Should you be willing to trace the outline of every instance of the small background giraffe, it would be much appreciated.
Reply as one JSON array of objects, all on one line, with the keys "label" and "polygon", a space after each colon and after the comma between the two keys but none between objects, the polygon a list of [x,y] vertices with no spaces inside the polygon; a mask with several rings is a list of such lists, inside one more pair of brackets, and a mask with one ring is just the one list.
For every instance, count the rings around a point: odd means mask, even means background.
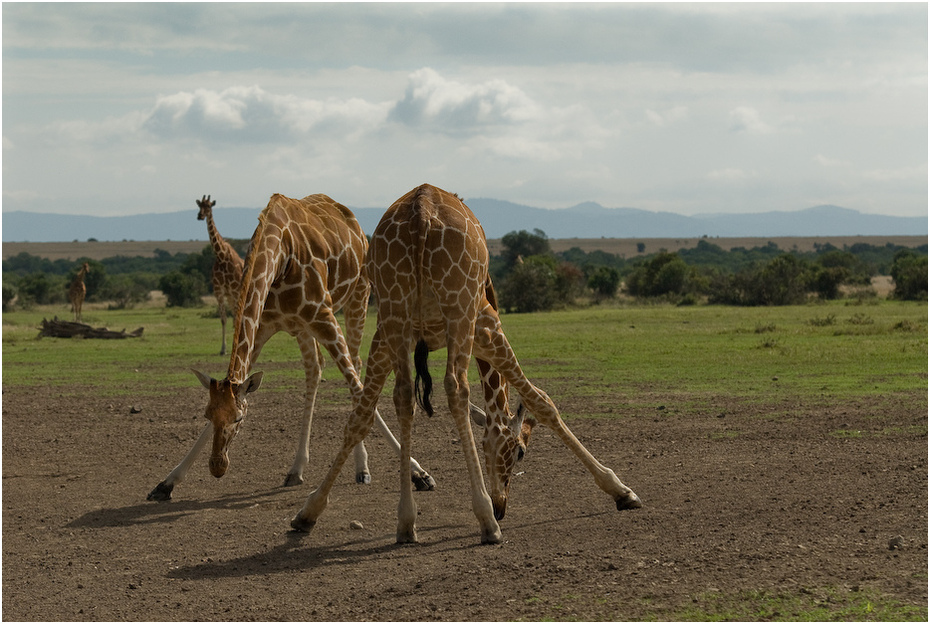
[{"label": "small background giraffe", "polygon": [[82,322],[82,308],[84,300],[86,296],[86,286],[83,280],[90,269],[88,262],[84,262],[72,282],[69,289],[69,297],[75,322]]},{"label": "small background giraffe", "polygon": [[217,307],[222,327],[222,341],[220,355],[226,355],[226,302],[233,304],[237,301],[244,266],[244,262],[232,246],[219,233],[215,225],[212,209],[216,202],[208,195],[196,201],[199,208],[198,220],[206,220],[209,237],[215,258],[211,274],[212,288],[217,301]]}]

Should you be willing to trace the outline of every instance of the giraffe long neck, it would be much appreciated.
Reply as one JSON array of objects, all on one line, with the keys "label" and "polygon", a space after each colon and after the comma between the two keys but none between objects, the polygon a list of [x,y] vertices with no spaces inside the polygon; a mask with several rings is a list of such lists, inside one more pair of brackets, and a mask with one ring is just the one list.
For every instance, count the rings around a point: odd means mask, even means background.
[{"label": "giraffe long neck", "polygon": [[206,213],[206,219],[209,238],[215,254],[218,256],[225,251],[226,242],[225,241],[216,228],[212,213],[212,209]]},{"label": "giraffe long neck", "polygon": [[489,363],[477,357],[476,361],[481,379],[487,413],[494,423],[505,424],[504,420],[509,415],[507,387],[499,373],[491,367]]},{"label": "giraffe long neck", "polygon": [[269,236],[263,213],[259,218],[259,225],[252,237],[250,253],[247,257],[237,304],[231,354],[227,377],[230,382],[240,384],[245,380],[251,369],[256,340],[261,318],[269,292],[282,266],[284,254],[281,232],[275,225],[276,235]]}]

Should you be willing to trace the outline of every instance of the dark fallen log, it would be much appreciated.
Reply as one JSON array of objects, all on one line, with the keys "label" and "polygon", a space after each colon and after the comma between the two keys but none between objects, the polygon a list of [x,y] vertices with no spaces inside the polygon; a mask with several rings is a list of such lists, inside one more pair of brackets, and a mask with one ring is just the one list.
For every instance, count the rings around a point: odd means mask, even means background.
[{"label": "dark fallen log", "polygon": [[70,338],[79,337],[93,339],[122,339],[142,336],[144,328],[140,328],[128,333],[124,330],[118,332],[104,328],[94,328],[86,324],[61,320],[56,317],[50,321],[43,319],[40,329],[39,337],[49,337]]}]

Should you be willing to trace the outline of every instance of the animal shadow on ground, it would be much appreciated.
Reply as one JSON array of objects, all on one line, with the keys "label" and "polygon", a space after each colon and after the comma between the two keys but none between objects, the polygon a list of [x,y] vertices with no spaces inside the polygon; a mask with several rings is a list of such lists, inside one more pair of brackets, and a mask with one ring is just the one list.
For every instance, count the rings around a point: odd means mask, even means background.
[{"label": "animal shadow on ground", "polygon": [[243,495],[231,495],[211,500],[196,500],[161,503],[146,502],[123,507],[105,508],[98,508],[88,512],[68,523],[67,528],[87,528],[98,529],[102,528],[161,523],[171,523],[184,516],[211,509],[234,510],[250,507],[262,500],[272,497],[281,492],[282,488],[262,493]]}]

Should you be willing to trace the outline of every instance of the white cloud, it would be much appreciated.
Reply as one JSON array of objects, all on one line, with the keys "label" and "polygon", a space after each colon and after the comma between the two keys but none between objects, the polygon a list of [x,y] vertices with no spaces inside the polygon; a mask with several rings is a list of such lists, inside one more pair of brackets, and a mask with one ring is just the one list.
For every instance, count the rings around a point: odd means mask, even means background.
[{"label": "white cloud", "polygon": [[741,181],[756,177],[758,175],[753,171],[747,171],[737,168],[725,168],[712,171],[707,174],[708,179],[716,181],[733,182]]},{"label": "white cloud", "polygon": [[864,172],[864,176],[869,179],[881,182],[908,181],[915,181],[922,180],[926,182],[928,174],[928,163],[916,166],[903,167],[895,169],[876,169]]},{"label": "white cloud", "polygon": [[847,167],[851,165],[849,161],[838,159],[830,158],[821,154],[817,154],[814,158],[815,161],[822,166],[831,168],[836,167]]},{"label": "white cloud", "polygon": [[161,138],[188,138],[222,142],[273,143],[291,140],[297,135],[305,135],[311,132],[329,134],[335,131],[351,133],[375,127],[383,122],[387,113],[387,104],[368,103],[358,98],[323,101],[269,93],[257,86],[246,87],[234,86],[219,92],[206,89],[161,96],[143,123],[144,129]]},{"label": "white cloud", "polygon": [[688,108],[684,106],[677,106],[660,112],[652,109],[646,109],[645,114],[648,121],[659,127],[664,127],[686,119],[689,114]]},{"label": "white cloud", "polygon": [[491,126],[517,124],[537,119],[541,113],[541,108],[521,90],[500,79],[495,79],[479,84],[465,84],[446,79],[430,68],[423,68],[411,74],[403,99],[397,102],[390,113],[391,119],[413,127],[424,127],[443,133],[454,134]]},{"label": "white cloud", "polygon": [[750,107],[742,106],[730,111],[729,115],[732,121],[731,131],[739,133],[758,134],[762,135],[767,134],[771,134],[775,132],[774,127],[762,120],[760,114],[756,109]]}]

